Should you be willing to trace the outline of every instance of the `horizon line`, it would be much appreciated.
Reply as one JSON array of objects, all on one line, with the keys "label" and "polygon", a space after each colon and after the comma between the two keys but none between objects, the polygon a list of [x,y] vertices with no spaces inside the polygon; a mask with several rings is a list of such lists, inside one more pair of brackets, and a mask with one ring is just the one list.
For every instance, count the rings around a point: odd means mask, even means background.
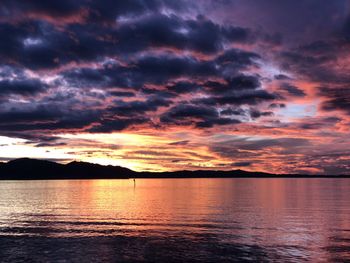
[{"label": "horizon line", "polygon": [[253,174],[263,174],[257,177],[257,178],[261,177],[290,178],[296,177],[294,178],[350,178],[350,174],[334,174],[336,175],[328,174],[301,174],[285,173],[279,174],[281,173],[276,173],[256,171],[248,171],[240,169],[223,170],[211,169],[196,169],[192,170],[184,169],[186,170],[166,171],[136,171],[129,168],[123,166],[113,165],[112,164],[106,165],[78,160],[74,160],[64,163],[57,161],[62,159],[42,158],[21,157],[19,158],[8,158],[6,162],[6,160],[0,161],[0,164],[5,164],[16,161],[21,160],[43,161],[53,163],[59,164],[65,166],[72,163],[82,163],[96,165],[102,167],[113,167],[127,169],[134,173],[139,174],[145,173],[152,174],[172,174],[188,172],[201,172],[222,173],[239,172],[243,172],[251,175],[239,176],[233,176],[236,177],[243,177],[241,178],[248,177],[246,178],[252,177]]}]

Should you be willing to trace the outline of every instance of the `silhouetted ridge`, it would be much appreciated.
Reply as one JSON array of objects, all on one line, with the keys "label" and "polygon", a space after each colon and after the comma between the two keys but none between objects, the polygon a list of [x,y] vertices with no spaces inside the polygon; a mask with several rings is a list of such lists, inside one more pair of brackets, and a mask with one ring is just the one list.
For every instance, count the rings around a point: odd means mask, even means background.
[{"label": "silhouetted ridge", "polygon": [[57,177],[57,178],[64,174],[64,165],[44,160],[39,160],[26,158],[23,158],[10,161],[1,166],[0,167],[0,172],[1,178],[5,177],[11,179],[30,179],[34,176],[38,178],[52,179]]},{"label": "silhouetted ridge", "polygon": [[52,179],[115,179],[138,178],[274,178],[278,177],[285,178],[296,178],[300,177],[315,178],[325,178],[330,177],[349,178],[350,175],[331,176],[313,175],[283,174],[283,175],[258,172],[249,172],[241,170],[224,171],[212,170],[181,171],[171,172],[136,172],[126,168],[117,166],[106,166],[84,162],[79,162],[75,161],[65,165],[49,161],[25,158],[21,158],[4,163],[0,163],[0,180],[19,180]]},{"label": "silhouetted ridge", "polygon": [[87,178],[100,178],[98,177],[107,178],[116,178],[114,177],[123,178],[127,178],[131,176],[135,173],[135,172],[129,169],[122,167],[116,166],[112,166],[110,165],[106,166],[84,162],[80,162],[74,161],[65,166],[66,171],[73,176],[79,176]]},{"label": "silhouetted ridge", "polygon": [[96,164],[80,162],[72,162],[66,165],[44,160],[40,160],[25,158],[13,160],[0,166],[0,179],[16,179],[20,180],[25,179],[92,179],[99,178],[103,179],[114,178],[127,178],[136,173],[126,168],[115,166],[104,166]]}]

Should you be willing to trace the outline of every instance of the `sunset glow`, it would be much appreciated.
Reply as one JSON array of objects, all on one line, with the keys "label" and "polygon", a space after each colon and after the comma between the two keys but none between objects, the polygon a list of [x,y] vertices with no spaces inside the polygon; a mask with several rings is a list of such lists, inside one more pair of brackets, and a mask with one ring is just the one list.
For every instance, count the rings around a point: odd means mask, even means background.
[{"label": "sunset glow", "polygon": [[65,163],[75,160],[123,166],[138,171],[167,171],[209,169],[214,170],[227,170],[238,169],[276,173],[350,174],[350,90],[349,55],[350,33],[349,7],[347,0],[331,1],[208,1],[152,1],[117,2],[80,1],[42,6],[35,1],[27,4],[17,1],[5,1],[0,10],[0,146],[1,162],[21,157],[47,159]]}]

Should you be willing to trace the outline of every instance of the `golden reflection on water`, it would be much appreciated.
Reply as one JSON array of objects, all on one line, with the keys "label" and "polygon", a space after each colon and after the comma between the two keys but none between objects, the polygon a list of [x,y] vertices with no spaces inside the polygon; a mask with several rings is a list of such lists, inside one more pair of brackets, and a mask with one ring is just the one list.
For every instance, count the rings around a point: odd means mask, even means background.
[{"label": "golden reflection on water", "polygon": [[58,237],[95,236],[177,237],[185,237],[194,241],[206,235],[220,242],[227,242],[232,244],[257,245],[275,253],[308,259],[320,259],[329,260],[335,257],[333,250],[346,259],[350,258],[350,186],[350,180],[316,179],[137,179],[135,187],[132,180],[20,181],[0,181],[0,234],[8,236],[25,235]]}]

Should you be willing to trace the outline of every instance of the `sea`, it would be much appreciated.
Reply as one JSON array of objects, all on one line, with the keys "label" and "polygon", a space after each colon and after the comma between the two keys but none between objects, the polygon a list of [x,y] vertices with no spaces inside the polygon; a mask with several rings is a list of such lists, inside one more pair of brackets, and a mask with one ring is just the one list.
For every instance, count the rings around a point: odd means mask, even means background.
[{"label": "sea", "polygon": [[350,179],[285,178],[267,179],[248,178],[250,179],[152,179],[120,180],[74,180],[0,181],[0,262],[200,262],[350,262]]}]

